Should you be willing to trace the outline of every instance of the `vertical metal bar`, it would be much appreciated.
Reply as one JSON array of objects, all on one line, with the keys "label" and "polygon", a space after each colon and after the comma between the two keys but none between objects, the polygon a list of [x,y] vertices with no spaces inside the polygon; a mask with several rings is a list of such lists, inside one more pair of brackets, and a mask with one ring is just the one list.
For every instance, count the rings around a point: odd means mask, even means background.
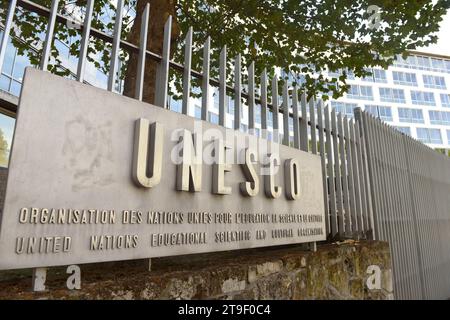
[{"label": "vertical metal bar", "polygon": [[236,130],[240,130],[241,119],[240,114],[241,116],[241,109],[242,105],[241,100],[241,89],[242,91],[241,84],[241,56],[242,55],[238,54],[235,59],[235,87],[234,85],[235,93],[234,91],[235,96],[234,117],[234,129]]},{"label": "vertical metal bar", "polygon": [[268,70],[264,69],[261,75],[261,121],[262,137],[265,138],[267,137],[267,71]]},{"label": "vertical metal bar", "polygon": [[350,119],[348,123],[349,131],[349,139],[350,143],[349,148],[350,153],[349,157],[351,160],[351,167],[350,172],[353,179],[352,186],[351,199],[350,199],[353,207],[352,212],[353,212],[352,221],[354,220],[358,228],[353,230],[357,232],[360,237],[365,230],[362,221],[362,205],[361,207],[362,192],[359,177],[361,169],[359,165],[357,155],[357,151],[355,131],[355,126],[354,122]]},{"label": "vertical metal bar", "polygon": [[426,287],[424,273],[425,266],[424,265],[426,262],[422,259],[423,249],[422,233],[423,227],[423,221],[420,221],[420,208],[417,204],[417,199],[421,195],[416,193],[417,180],[416,177],[417,176],[415,168],[417,165],[417,150],[411,144],[411,139],[405,135],[402,135],[402,140],[405,160],[407,181],[408,183],[408,190],[410,197],[410,213],[412,220],[414,233],[416,254],[419,271],[420,294],[422,299],[426,299]]},{"label": "vertical metal bar", "polygon": [[226,112],[227,92],[226,93],[227,84],[226,86],[227,74],[227,49],[226,44],[222,49],[220,54],[219,79],[219,125],[224,126],[226,125],[226,117],[225,119]]},{"label": "vertical metal bar", "polygon": [[248,122],[249,128],[252,133],[254,132],[255,124],[255,115],[254,117],[255,111],[255,67],[254,62],[251,62],[251,63],[248,68],[248,118]]},{"label": "vertical metal bar", "polygon": [[[326,165],[325,149],[324,132],[323,116],[322,112],[323,104],[322,100],[319,100],[317,110],[317,119],[319,139],[319,151],[321,159],[321,165],[323,180],[323,185],[324,203],[326,222],[325,220],[326,230],[326,234],[328,238],[330,231],[330,223],[329,200],[328,183]],[[298,138],[297,141],[297,149],[299,145]],[[295,97],[298,95],[296,90]],[[297,111],[298,109],[298,102],[297,104]],[[298,115],[296,118],[298,119]]]},{"label": "vertical metal bar", "polygon": [[299,112],[298,93],[298,89],[296,85],[293,89],[292,98],[293,96],[293,107],[292,105],[293,111],[293,120],[294,140],[294,148],[300,149],[299,123],[300,120],[299,117]]},{"label": "vertical metal bar", "polygon": [[397,131],[390,128],[389,132],[391,136],[389,140],[393,159],[393,165],[395,166],[397,175],[395,176],[396,188],[400,193],[396,198],[399,200],[399,213],[401,218],[403,230],[400,239],[405,242],[407,256],[406,269],[404,272],[407,273],[407,280],[410,285],[409,296],[414,299],[418,298],[420,295],[420,291],[421,281],[418,279],[420,271],[418,269],[418,259],[416,249],[420,244],[415,242],[412,227],[414,216],[412,207],[413,201],[410,193],[409,193],[407,180],[409,175],[406,168],[405,149],[403,143],[402,135]]},{"label": "vertical metal bar", "polygon": [[388,233],[389,242],[391,245],[394,256],[396,268],[394,271],[394,275],[398,281],[398,285],[402,288],[403,292],[410,292],[409,284],[405,275],[405,271],[406,255],[404,245],[402,240],[399,236],[401,227],[401,224],[398,218],[399,209],[398,206],[398,199],[394,198],[395,189],[394,191],[392,180],[394,173],[390,161],[390,153],[388,141],[384,127],[384,125],[379,118],[374,121],[378,132],[379,142],[379,155],[381,166],[381,173],[384,186],[384,194],[386,201],[386,209],[385,216]]},{"label": "vertical metal bar", "polygon": [[162,59],[157,68],[156,74],[156,78],[155,89],[156,87],[155,96],[155,105],[159,106],[163,108],[167,108],[168,90],[168,80],[169,72],[170,54],[171,46],[170,39],[171,41],[172,20],[172,16],[169,16],[165,24],[164,29],[164,34],[162,54]]},{"label": "vertical metal bar", "polygon": [[[365,209],[371,208],[372,212],[374,228],[372,231],[373,238],[379,240],[384,239],[381,225],[379,222],[379,193],[378,184],[376,179],[374,165],[372,159],[373,150],[372,149],[372,142],[366,113],[363,113],[359,107],[354,111],[357,122],[357,131],[359,131],[359,135],[357,135],[359,156],[360,157],[359,162],[361,168],[360,181],[362,186],[361,190],[365,193],[366,199],[362,198],[363,202],[363,213]],[[369,188],[373,196],[370,196]]]},{"label": "vertical metal bar", "polygon": [[395,163],[399,165],[399,169],[398,176],[401,182],[401,190],[402,194],[401,199],[401,209],[402,218],[406,225],[406,230],[407,230],[405,239],[408,249],[410,261],[408,261],[408,278],[412,279],[411,283],[413,286],[413,292],[411,292],[411,296],[413,299],[417,299],[421,297],[421,293],[423,286],[423,278],[421,281],[421,270],[419,258],[421,245],[415,237],[414,225],[415,215],[414,201],[413,196],[409,187],[410,173],[407,163],[410,157],[408,156],[403,139],[403,135],[399,132],[391,129],[391,130],[395,136],[394,143],[394,149],[398,152],[394,152]]},{"label": "vertical metal bar", "polygon": [[3,65],[7,47],[9,42],[9,36],[12,25],[16,7],[17,3],[17,0],[11,0],[8,9],[5,24],[4,31],[0,45],[0,74],[3,69]]},{"label": "vertical metal bar", "polygon": [[183,83],[183,87],[182,110],[182,114],[187,115],[189,111],[190,105],[191,81],[192,56],[192,45],[193,29],[194,28],[190,27],[186,35],[185,40],[184,64]]},{"label": "vertical metal bar", "polygon": [[46,37],[43,45],[43,49],[41,58],[40,67],[41,70],[47,71],[49,59],[50,59],[51,49],[53,40],[54,30],[56,22],[56,18],[58,9],[59,0],[52,0],[50,12],[49,20],[47,28]]},{"label": "vertical metal bar", "polygon": [[272,80],[272,104],[273,124],[273,141],[278,143],[279,141],[279,111],[278,90],[278,78],[275,74]]},{"label": "vertical metal bar", "polygon": [[313,154],[317,154],[317,139],[316,126],[315,107],[315,102],[313,98],[311,98],[309,102],[310,124],[311,123],[310,127],[311,141],[312,146],[311,150]]},{"label": "vertical metal bar", "polygon": [[89,45],[90,32],[91,28],[91,24],[93,12],[93,8],[94,0],[88,0],[86,8],[86,14],[85,14],[83,30],[81,39],[79,56],[77,70],[77,81],[82,82],[84,81],[84,77],[86,62],[87,62],[86,58]]},{"label": "vertical metal bar", "polygon": [[210,37],[208,36],[205,42],[203,52],[203,66],[202,89],[202,100],[201,119],[206,121],[207,119],[209,105],[210,93],[210,41]]},{"label": "vertical metal bar", "polygon": [[360,200],[360,209],[359,213],[358,218],[361,222],[361,230],[363,230],[367,239],[367,233],[369,229],[368,225],[365,223],[364,216],[368,214],[368,208],[369,202],[366,196],[365,192],[366,184],[370,183],[365,179],[367,176],[363,162],[364,161],[363,154],[363,148],[364,144],[362,141],[360,125],[362,123],[358,121],[354,125],[354,134],[356,146],[355,145],[356,158],[356,162],[358,166],[358,175],[356,176],[357,182],[359,186],[359,196],[356,197],[357,201]]},{"label": "vertical metal bar", "polygon": [[330,199],[330,216],[331,238],[335,237],[339,233],[337,222],[336,199],[336,194],[334,173],[333,150],[332,137],[331,130],[330,117],[330,113],[329,106],[326,106],[324,111],[325,115],[325,120],[326,142],[327,164],[328,176],[328,180]]},{"label": "vertical metal bar", "polygon": [[361,170],[360,179],[362,195],[363,203],[362,210],[363,208],[363,222],[367,227],[364,229],[369,231],[365,234],[373,239],[375,239],[375,229],[374,210],[372,193],[374,192],[373,186],[370,181],[370,175],[368,163],[368,155],[367,146],[364,139],[366,139],[361,126],[363,123],[359,122],[357,127],[359,134],[357,137],[360,150],[360,159]]},{"label": "vertical metal bar", "polygon": [[123,8],[123,0],[118,0],[117,5],[115,19],[114,35],[113,42],[111,52],[110,71],[109,69],[108,85],[107,87],[108,91],[114,91],[118,70],[118,59],[121,40],[122,22],[123,12],[122,14]]},{"label": "vertical metal bar", "polygon": [[339,137],[340,137],[339,150],[341,164],[341,168],[343,196],[343,203],[345,212],[344,219],[344,227],[346,237],[351,237],[351,216],[349,203],[348,180],[348,176],[347,165],[348,165],[346,157],[345,145],[346,143],[343,130],[343,120],[342,115],[340,112],[337,117],[337,124]]},{"label": "vertical metal bar", "polygon": [[307,106],[307,98],[306,93],[303,93],[301,97],[301,117],[299,129],[300,135],[300,149],[304,151],[308,152],[308,132],[307,128],[308,128]]},{"label": "vertical metal bar", "polygon": [[344,234],[344,216],[343,199],[342,190],[341,171],[341,167],[339,153],[339,135],[337,129],[337,122],[336,111],[334,108],[331,113],[331,122],[333,139],[333,143],[334,163],[335,167],[334,168],[336,180],[335,185],[336,183],[336,197],[337,209],[338,229],[339,237],[342,238]]},{"label": "vertical metal bar", "polygon": [[283,144],[289,146],[289,101],[288,84],[286,80],[283,86]]},{"label": "vertical metal bar", "polygon": [[[356,210],[355,199],[354,190],[355,192],[354,183],[354,174],[356,166],[353,165],[353,161],[351,151],[353,142],[350,135],[349,124],[349,119],[345,115],[343,122],[343,135],[345,142],[344,148],[346,156],[347,163],[346,164],[346,176],[344,180],[347,184],[348,195],[346,198],[349,202],[348,201],[349,214],[347,214],[349,221],[351,225],[350,233],[354,236],[359,236],[358,226],[356,218]],[[346,188],[343,189],[346,190]]]},{"label": "vertical metal bar", "polygon": [[149,18],[150,10],[150,5],[151,4],[147,3],[144,10],[142,17],[141,23],[140,38],[140,46],[137,71],[135,98],[141,101],[143,96],[144,78],[145,72],[146,54],[148,31]]},{"label": "vertical metal bar", "polygon": [[405,236],[401,236],[407,249],[407,269],[409,282],[412,287],[411,294],[410,293],[411,298],[419,298],[421,289],[420,288],[420,283],[418,265],[418,259],[415,247],[420,245],[415,243],[412,226],[413,222],[412,205],[413,201],[410,197],[408,189],[407,177],[408,175],[405,170],[406,161],[404,157],[405,153],[401,134],[392,128],[389,128],[389,133],[395,138],[391,138],[391,147],[393,151],[393,162],[397,170],[397,179],[400,183],[398,189],[400,193],[400,210],[399,210],[403,224]]},{"label": "vertical metal bar", "polygon": [[386,233],[385,227],[384,210],[384,203],[382,181],[381,183],[379,172],[379,166],[377,157],[378,151],[376,140],[376,133],[373,128],[373,120],[371,116],[366,113],[363,113],[364,123],[364,127],[367,128],[368,132],[367,136],[370,140],[370,159],[369,164],[371,164],[373,168],[373,176],[371,180],[375,181],[376,185],[375,190],[373,194],[376,198],[377,201],[376,206],[376,215],[379,232],[380,237],[378,239],[385,241],[388,239]]}]

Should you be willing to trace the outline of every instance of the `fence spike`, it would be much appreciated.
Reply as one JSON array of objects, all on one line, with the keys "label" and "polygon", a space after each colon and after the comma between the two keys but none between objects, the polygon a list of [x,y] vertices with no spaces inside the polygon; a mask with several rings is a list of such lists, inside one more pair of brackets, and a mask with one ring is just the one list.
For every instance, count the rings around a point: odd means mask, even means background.
[{"label": "fence spike", "polygon": [[191,82],[191,78],[192,56],[192,47],[193,29],[194,28],[190,27],[186,35],[185,40],[185,57],[184,62],[183,85],[182,109],[183,114],[187,115],[189,111],[190,102]]},{"label": "fence spike", "polygon": [[273,122],[272,120],[273,134],[273,141],[277,143],[279,142],[279,111],[278,90],[278,76],[276,75],[275,74],[272,80],[272,116]]},{"label": "fence spike", "polygon": [[309,147],[308,144],[308,127],[307,106],[307,96],[306,92],[303,92],[301,98],[301,117],[299,129],[300,133],[300,149],[304,151],[308,152]]},{"label": "fence spike", "polygon": [[151,4],[147,3],[144,10],[142,17],[141,23],[140,38],[140,46],[137,72],[135,94],[135,98],[142,102],[143,95],[144,79],[145,71],[146,55],[148,32],[149,17],[150,11],[150,5]]},{"label": "fence spike", "polygon": [[317,143],[316,124],[316,118],[315,114],[316,108],[315,101],[312,97],[309,102],[309,116],[311,125],[310,125],[311,145],[311,151],[313,154],[317,154]]},{"label": "fence spike", "polygon": [[234,85],[235,91],[234,118],[234,129],[236,130],[240,130],[241,118],[240,116],[242,103],[241,102],[241,56],[242,55],[238,54],[235,59],[235,87]]},{"label": "fence spike", "polygon": [[293,107],[292,105],[293,111],[293,121],[294,141],[294,148],[300,149],[299,123],[300,119],[299,116],[299,112],[298,91],[298,87],[294,86],[292,95],[293,99]]},{"label": "fence spike", "polygon": [[222,49],[220,54],[219,81],[219,125],[224,126],[226,125],[226,114],[227,94],[227,86],[226,82],[227,78],[227,49],[226,44]]},{"label": "fence spike", "polygon": [[167,108],[168,90],[168,78],[169,74],[170,54],[170,45],[172,25],[172,16],[169,16],[165,24],[164,29],[164,35],[162,55],[162,59],[157,68],[156,77],[156,82],[155,86],[156,90],[155,95],[155,105],[159,106],[163,108]]},{"label": "fence spike", "polygon": [[16,7],[17,3],[17,0],[11,0],[11,1],[8,8],[6,20],[3,34],[1,43],[0,44],[0,71],[3,70],[3,65],[6,53],[6,51],[9,41],[9,36],[12,25]]},{"label": "fence spike", "polygon": [[287,81],[286,80],[283,86],[283,144],[287,146],[289,146],[289,138],[290,134],[289,125],[289,89]]},{"label": "fence spike", "polygon": [[261,122],[262,136],[263,138],[267,138],[267,88],[267,70],[265,67],[261,75],[261,98],[260,96],[261,104]]},{"label": "fence spike", "polygon": [[210,94],[210,44],[211,40],[209,36],[208,36],[204,44],[203,53],[203,67],[202,90],[202,100],[201,119],[206,121],[207,120],[209,104]]},{"label": "fence spike", "polygon": [[47,28],[46,37],[43,45],[43,49],[41,58],[40,67],[41,70],[47,71],[50,57],[52,44],[53,42],[54,30],[56,22],[57,12],[58,8],[59,0],[52,0],[50,13],[49,20]]},{"label": "fence spike", "polygon": [[248,68],[248,122],[250,131],[248,132],[252,133],[254,132],[255,124],[255,65],[252,61]]}]

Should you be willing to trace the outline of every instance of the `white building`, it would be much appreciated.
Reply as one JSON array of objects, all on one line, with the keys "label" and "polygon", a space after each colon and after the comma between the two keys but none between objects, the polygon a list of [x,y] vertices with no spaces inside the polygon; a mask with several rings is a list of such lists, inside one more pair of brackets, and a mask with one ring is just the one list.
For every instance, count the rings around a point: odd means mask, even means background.
[{"label": "white building", "polygon": [[352,77],[347,81],[351,86],[349,92],[337,100],[331,101],[331,105],[339,111],[349,115],[353,114],[352,110],[356,107],[360,107],[415,138],[434,148],[450,149],[450,57],[418,52],[414,52],[405,60],[399,57],[394,64],[386,70],[373,69],[373,76],[362,79]]}]

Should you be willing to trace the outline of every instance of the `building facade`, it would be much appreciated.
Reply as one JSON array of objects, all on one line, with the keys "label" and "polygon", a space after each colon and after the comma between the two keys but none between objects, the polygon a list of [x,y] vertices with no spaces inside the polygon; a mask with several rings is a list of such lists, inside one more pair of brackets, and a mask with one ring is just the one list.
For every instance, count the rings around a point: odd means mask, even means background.
[{"label": "building facade", "polygon": [[450,149],[450,57],[415,52],[406,59],[397,58],[394,64],[387,70],[373,69],[372,76],[362,79],[356,78],[350,75],[348,82],[351,86],[347,94],[331,103],[338,111],[351,116],[355,107],[360,107],[365,110],[400,130],[433,148]]}]

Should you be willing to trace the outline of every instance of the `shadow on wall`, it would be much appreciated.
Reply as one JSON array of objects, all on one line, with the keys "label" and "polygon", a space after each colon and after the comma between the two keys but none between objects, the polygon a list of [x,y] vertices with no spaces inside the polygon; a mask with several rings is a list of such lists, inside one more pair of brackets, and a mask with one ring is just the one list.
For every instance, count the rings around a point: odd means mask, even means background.
[{"label": "shadow on wall", "polygon": [[3,209],[5,193],[6,189],[7,177],[8,169],[3,167],[0,167],[0,214]]}]

